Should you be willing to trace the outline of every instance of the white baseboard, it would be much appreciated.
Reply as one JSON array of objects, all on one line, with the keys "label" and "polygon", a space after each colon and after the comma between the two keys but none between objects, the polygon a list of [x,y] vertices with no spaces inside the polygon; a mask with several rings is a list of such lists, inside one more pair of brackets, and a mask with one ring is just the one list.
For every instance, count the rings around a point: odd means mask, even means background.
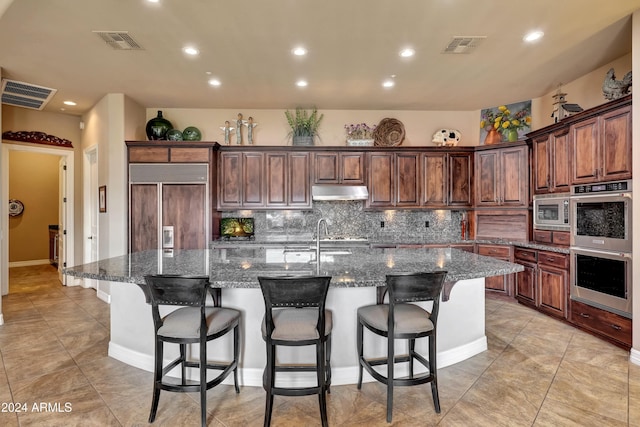
[{"label": "white baseboard", "polygon": [[637,350],[633,348],[630,351],[630,362],[636,365],[640,365],[640,350]]},{"label": "white baseboard", "polygon": [[105,292],[99,289],[98,289],[96,293],[98,298],[108,304],[110,304],[111,300],[111,296]]},{"label": "white baseboard", "polygon": [[48,259],[41,259],[39,260],[31,260],[23,261],[9,262],[9,268],[16,267],[32,266],[39,265],[50,264],[50,260]]}]

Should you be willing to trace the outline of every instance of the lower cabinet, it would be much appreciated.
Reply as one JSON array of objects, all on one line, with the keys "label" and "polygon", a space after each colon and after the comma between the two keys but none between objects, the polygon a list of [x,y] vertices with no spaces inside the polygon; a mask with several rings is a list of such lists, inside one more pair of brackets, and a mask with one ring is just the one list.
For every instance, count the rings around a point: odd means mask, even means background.
[{"label": "lower cabinet", "polygon": [[600,309],[572,300],[571,302],[570,321],[577,326],[624,347],[628,349],[631,347],[632,335],[632,320],[621,316],[611,312]]},{"label": "lower cabinet", "polygon": [[524,266],[524,271],[517,273],[515,280],[515,298],[520,302],[553,316],[566,319],[568,315],[567,303],[569,258],[567,254],[516,247],[514,251],[514,261]]},{"label": "lower cabinet", "polygon": [[[512,246],[508,245],[482,244],[477,244],[477,254],[491,257],[505,261],[510,262],[512,253]],[[485,289],[502,293],[509,296],[513,295],[512,274],[488,277],[485,278]]]}]

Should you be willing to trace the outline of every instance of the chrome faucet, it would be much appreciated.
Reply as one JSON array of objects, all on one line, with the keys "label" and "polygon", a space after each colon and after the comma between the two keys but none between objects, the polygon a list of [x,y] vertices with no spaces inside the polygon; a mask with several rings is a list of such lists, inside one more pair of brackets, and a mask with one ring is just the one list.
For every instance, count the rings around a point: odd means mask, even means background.
[{"label": "chrome faucet", "polygon": [[324,218],[320,218],[317,223],[316,236],[316,260],[318,273],[319,275],[320,263],[320,238],[321,224],[324,224],[324,227],[325,235],[328,235],[328,231],[326,219]]}]

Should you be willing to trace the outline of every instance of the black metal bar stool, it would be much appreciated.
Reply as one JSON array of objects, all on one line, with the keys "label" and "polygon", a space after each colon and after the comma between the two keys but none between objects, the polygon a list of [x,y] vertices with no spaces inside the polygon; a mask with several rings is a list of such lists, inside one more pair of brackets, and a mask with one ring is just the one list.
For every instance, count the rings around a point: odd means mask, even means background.
[{"label": "black metal bar stool", "polygon": [[[318,394],[322,426],[328,426],[326,407],[326,394],[329,390],[331,378],[330,356],[331,348],[332,314],[324,308],[331,277],[317,276],[299,276],[297,277],[258,277],[265,303],[265,315],[262,324],[262,336],[266,343],[267,353],[267,361],[263,376],[263,386],[267,393],[264,425],[269,426],[271,422],[274,395],[295,396]],[[316,345],[316,361],[314,365],[285,365],[276,363],[276,346],[307,346]],[[289,388],[275,386],[275,372],[316,372],[318,386]]]},{"label": "black metal bar stool", "polygon": [[[357,347],[359,363],[358,389],[362,389],[363,367],[373,378],[387,385],[387,422],[392,422],[393,386],[410,386],[431,383],[435,411],[440,414],[440,408],[437,385],[436,342],[436,329],[440,297],[447,271],[438,271],[427,273],[415,273],[387,275],[386,282],[388,293],[388,304],[381,303],[357,308]],[[387,358],[365,358],[363,354],[363,331],[365,327],[373,333],[387,338]],[[415,340],[424,337],[429,337],[428,360],[415,351]],[[395,363],[409,362],[409,378],[396,378],[394,372]],[[408,355],[395,355],[395,342],[398,338],[408,340]],[[428,372],[414,376],[414,359],[428,368]],[[434,301],[430,313],[411,302]],[[385,376],[373,368],[380,365],[387,365],[387,375]]]},{"label": "black metal bar stool", "polygon": [[[149,301],[152,307],[155,335],[155,359],[153,396],[149,420],[151,424],[155,419],[161,390],[176,392],[200,392],[201,424],[206,426],[206,391],[221,383],[233,371],[236,394],[239,393],[237,370],[239,347],[239,326],[240,312],[233,309],[205,305],[207,293],[210,288],[209,278],[205,276],[150,275],[145,277],[149,292]],[[233,360],[227,363],[207,363],[207,342],[223,336],[233,329]],[[163,367],[163,357],[164,343],[179,343],[180,356]],[[187,360],[186,349],[187,344],[199,344],[199,357],[197,361]],[[179,364],[181,368],[180,383],[165,381],[165,376]],[[187,368],[199,368],[199,381],[195,382],[186,378]],[[158,307],[162,305],[183,306],[161,317]],[[222,371],[214,378],[207,382],[207,369]]]}]

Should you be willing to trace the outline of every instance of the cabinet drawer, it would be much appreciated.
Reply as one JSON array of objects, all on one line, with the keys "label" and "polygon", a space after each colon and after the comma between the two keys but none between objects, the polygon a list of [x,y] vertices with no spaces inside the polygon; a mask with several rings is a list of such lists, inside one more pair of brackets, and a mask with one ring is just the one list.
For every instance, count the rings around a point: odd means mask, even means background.
[{"label": "cabinet drawer", "polygon": [[207,163],[209,160],[209,148],[173,148],[172,146],[170,153],[171,156],[170,161],[175,163],[176,162],[192,162]]},{"label": "cabinet drawer", "polygon": [[554,252],[538,251],[538,263],[556,267],[562,269],[568,269],[569,259],[568,255]]},{"label": "cabinet drawer", "polygon": [[572,300],[571,303],[571,316],[570,320],[574,323],[587,329],[605,335],[629,346],[631,345],[632,331],[631,327],[632,321],[629,319],[607,311],[603,310]]},{"label": "cabinet drawer", "polygon": [[535,242],[546,243],[552,243],[552,233],[551,231],[541,230],[534,230],[533,233],[533,239]]},{"label": "cabinet drawer", "polygon": [[514,258],[518,260],[533,262],[537,262],[537,250],[516,247],[514,251]]},{"label": "cabinet drawer", "polygon": [[552,243],[558,245],[569,246],[570,242],[570,234],[571,233],[567,232],[554,231],[553,234],[552,239]]},{"label": "cabinet drawer", "polygon": [[477,247],[477,254],[487,256],[498,258],[503,258],[510,259],[510,248],[505,246],[487,245],[479,244]]},{"label": "cabinet drawer", "polygon": [[146,162],[153,163],[160,162],[164,163],[169,161],[169,149],[166,147],[129,147],[129,162]]}]

